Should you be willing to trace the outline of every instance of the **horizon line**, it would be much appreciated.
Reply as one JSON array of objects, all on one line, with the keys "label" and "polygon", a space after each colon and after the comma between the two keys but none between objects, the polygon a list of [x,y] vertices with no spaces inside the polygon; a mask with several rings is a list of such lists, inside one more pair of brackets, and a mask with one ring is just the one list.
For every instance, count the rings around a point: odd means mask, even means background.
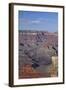
[{"label": "horizon line", "polygon": [[28,32],[26,31],[35,32],[59,32],[57,31],[50,31],[46,30],[48,31],[44,30],[18,30],[21,31]]}]

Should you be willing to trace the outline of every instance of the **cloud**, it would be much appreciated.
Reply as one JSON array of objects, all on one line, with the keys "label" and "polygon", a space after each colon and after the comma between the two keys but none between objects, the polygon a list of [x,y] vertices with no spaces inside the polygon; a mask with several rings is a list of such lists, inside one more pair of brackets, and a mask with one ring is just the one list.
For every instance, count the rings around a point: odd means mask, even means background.
[{"label": "cloud", "polygon": [[35,20],[30,21],[32,22],[30,23],[37,24],[41,23],[45,23],[49,22],[49,20],[44,18],[39,18]]},{"label": "cloud", "polygon": [[30,22],[34,24],[39,24],[40,22],[40,20],[34,20]]},{"label": "cloud", "polygon": [[23,24],[23,23],[26,24],[26,23],[29,24],[41,24],[48,23],[50,21],[47,19],[43,18],[31,19],[25,18],[21,18],[23,19],[19,19],[19,22]]}]

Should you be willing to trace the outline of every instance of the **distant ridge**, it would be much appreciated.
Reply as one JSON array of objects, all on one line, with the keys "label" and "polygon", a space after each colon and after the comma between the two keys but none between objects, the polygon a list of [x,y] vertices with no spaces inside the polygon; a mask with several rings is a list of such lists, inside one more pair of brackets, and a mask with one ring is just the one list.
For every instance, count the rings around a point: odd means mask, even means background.
[{"label": "distant ridge", "polygon": [[18,30],[21,32],[49,32],[45,30],[46,31],[39,30],[41,31],[37,30]]},{"label": "distant ridge", "polygon": [[36,33],[40,32],[49,33],[53,33],[57,34],[59,32],[51,32],[44,30],[46,31],[39,30],[41,31],[37,30],[35,31],[33,30],[19,30],[19,32],[24,32],[28,33],[26,32],[34,33],[38,32]]}]

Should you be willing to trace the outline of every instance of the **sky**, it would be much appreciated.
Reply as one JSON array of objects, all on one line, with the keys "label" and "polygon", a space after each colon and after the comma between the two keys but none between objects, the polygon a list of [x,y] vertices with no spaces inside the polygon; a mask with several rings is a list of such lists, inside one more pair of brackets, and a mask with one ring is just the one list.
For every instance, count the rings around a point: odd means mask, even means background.
[{"label": "sky", "polygon": [[18,21],[19,25],[19,27],[18,25],[19,30],[27,30],[40,31],[44,31],[53,32],[57,32],[58,30],[58,13],[54,12],[42,12],[28,11],[19,11]]}]

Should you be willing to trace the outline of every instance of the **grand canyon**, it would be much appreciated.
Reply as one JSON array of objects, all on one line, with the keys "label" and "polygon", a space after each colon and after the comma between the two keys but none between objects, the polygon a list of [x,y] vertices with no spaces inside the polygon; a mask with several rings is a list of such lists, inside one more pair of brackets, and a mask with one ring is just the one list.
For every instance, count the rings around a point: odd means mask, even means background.
[{"label": "grand canyon", "polygon": [[40,78],[44,77],[42,78],[47,77],[57,77],[58,75],[58,32],[55,32],[41,31],[42,30],[38,31],[23,30],[19,30],[19,79],[28,78]]}]

